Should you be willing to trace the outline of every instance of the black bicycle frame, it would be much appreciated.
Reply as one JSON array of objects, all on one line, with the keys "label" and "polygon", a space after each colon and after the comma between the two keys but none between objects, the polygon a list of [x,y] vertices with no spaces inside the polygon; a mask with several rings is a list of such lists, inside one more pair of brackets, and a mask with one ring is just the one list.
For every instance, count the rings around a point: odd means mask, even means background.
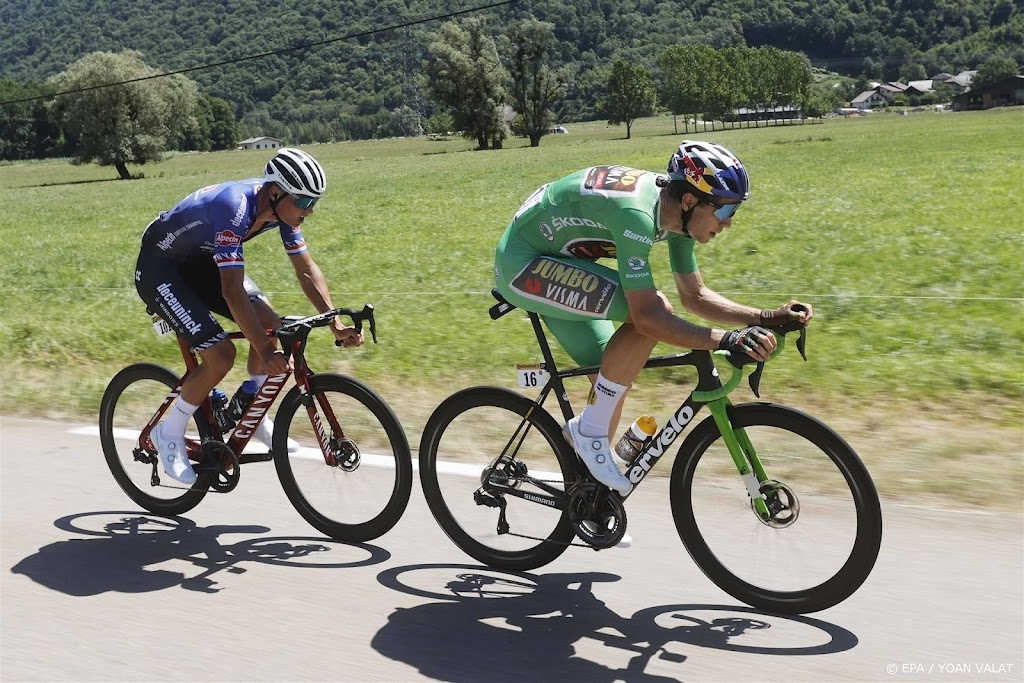
[{"label": "black bicycle frame", "polygon": [[[644,369],[689,365],[697,368],[698,384],[670,419],[628,465],[626,475],[636,488],[685,429],[705,404],[694,399],[693,392],[709,392],[723,388],[710,351],[700,350],[687,353],[653,357],[644,365]],[[598,374],[600,366],[579,367],[566,370],[558,370],[538,314],[526,310],[533,327],[543,358],[542,368],[548,372],[549,378],[535,401],[536,406],[541,407],[549,394],[554,392],[565,421],[572,419],[574,414],[563,382],[563,378]],[[561,509],[565,508],[565,493],[531,478],[531,482],[553,495],[549,496],[525,493],[514,488],[488,483],[492,490]],[[502,303],[496,306],[491,318],[499,317],[515,308],[499,299]],[[522,424],[506,445],[506,452],[519,435]],[[528,419],[524,419],[523,424],[528,426]]]}]

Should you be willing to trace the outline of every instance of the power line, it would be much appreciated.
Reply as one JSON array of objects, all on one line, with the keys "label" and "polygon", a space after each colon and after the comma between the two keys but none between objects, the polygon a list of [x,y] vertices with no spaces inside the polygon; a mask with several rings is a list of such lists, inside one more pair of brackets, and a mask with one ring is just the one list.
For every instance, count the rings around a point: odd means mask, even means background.
[{"label": "power line", "polygon": [[[774,292],[731,290],[721,290],[721,294],[732,296],[750,296],[801,297],[811,299],[890,300],[918,300],[941,301],[954,303],[968,301],[1003,302],[1024,304],[1024,297],[974,296],[939,295],[881,294],[835,293],[810,293]],[[106,291],[136,293],[135,288],[130,286],[106,287],[72,286],[58,286],[56,287],[0,287],[0,292],[12,292],[21,293],[25,292],[80,291]],[[444,290],[432,291],[420,290],[393,291],[377,296],[400,297],[414,297],[418,296],[451,294],[473,296],[491,296],[490,290],[464,290],[460,291]],[[284,296],[291,295],[302,296],[302,292],[263,290],[268,295]]]},{"label": "power line", "polygon": [[490,4],[397,24],[387,27],[369,30],[314,42],[307,43],[223,61],[111,83],[92,86],[50,94],[0,102],[0,106],[47,99],[105,88],[124,85],[148,80],[198,71],[262,58],[294,51],[314,48],[333,43],[364,37],[430,22],[448,19],[471,13],[482,11],[516,3],[520,0],[503,0]]}]

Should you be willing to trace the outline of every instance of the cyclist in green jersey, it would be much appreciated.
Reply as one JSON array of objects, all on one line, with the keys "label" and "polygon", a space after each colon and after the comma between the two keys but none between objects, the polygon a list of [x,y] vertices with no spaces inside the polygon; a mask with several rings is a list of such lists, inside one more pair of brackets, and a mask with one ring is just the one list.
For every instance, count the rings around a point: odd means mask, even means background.
[{"label": "cyclist in green jersey", "polygon": [[[633,486],[620,471],[609,446],[609,435],[616,432],[623,397],[659,341],[690,349],[726,349],[766,361],[777,344],[769,328],[796,319],[807,325],[812,316],[812,306],[793,300],[775,309],[761,309],[736,303],[710,289],[701,279],[694,252],[695,243],[705,244],[732,225],[734,213],[749,196],[749,180],[743,164],[723,146],[707,142],[684,140],[670,159],[666,175],[620,166],[595,166],[574,173],[538,189],[521,206],[498,244],[494,274],[498,289],[512,304],[539,314],[566,352],[580,365],[601,365],[591,397],[581,415],[569,421],[565,428],[583,462],[598,481],[626,496]],[[675,315],[668,298],[654,287],[649,255],[656,241],[668,242],[669,259],[680,301],[688,312],[706,320],[740,328],[728,330],[700,326]],[[603,258],[615,258],[617,270],[596,262]]]}]

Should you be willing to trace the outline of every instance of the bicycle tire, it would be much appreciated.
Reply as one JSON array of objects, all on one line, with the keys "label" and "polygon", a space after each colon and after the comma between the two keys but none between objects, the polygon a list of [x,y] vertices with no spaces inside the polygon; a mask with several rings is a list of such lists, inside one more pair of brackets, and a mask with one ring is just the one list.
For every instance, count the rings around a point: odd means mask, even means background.
[{"label": "bicycle tire", "polygon": [[[322,407],[321,400],[326,400],[337,415],[342,429],[361,448],[370,445],[382,452],[361,454],[360,464],[352,472],[325,463],[316,435],[319,428],[312,421],[294,420],[303,398],[297,385],[282,400],[273,431],[274,462],[281,484],[289,500],[302,517],[317,530],[335,540],[350,543],[369,541],[385,534],[399,521],[409,502],[413,480],[411,452],[402,425],[386,402],[370,388],[353,378],[336,374],[317,374],[310,378],[310,393],[314,405]],[[288,454],[287,441],[290,436],[303,446],[297,454]],[[326,432],[332,432],[331,422],[318,412],[318,418]],[[376,462],[378,466],[367,464],[368,459]]]},{"label": "bicycle tire", "polygon": [[[694,561],[710,580],[731,596],[758,609],[781,614],[804,614],[832,607],[852,595],[868,577],[878,556],[882,534],[881,507],[873,481],[857,454],[840,436],[820,421],[795,409],[772,403],[751,403],[729,407],[727,412],[732,425],[751,434],[751,428],[766,427],[760,434],[776,433],[788,440],[785,455],[796,454],[799,448],[790,448],[788,438],[801,448],[813,447],[819,455],[827,457],[838,471],[835,481],[844,483],[855,506],[855,514],[845,513],[852,538],[848,556],[843,560],[840,568],[820,583],[795,590],[779,590],[758,585],[739,576],[724,564],[702,533],[694,513],[694,473],[708,449],[722,438],[713,418],[703,420],[682,444],[673,467],[670,484],[672,514],[680,537]],[[748,510],[751,530],[768,529],[768,533],[760,532],[759,541],[775,542],[782,537],[770,535],[790,529],[772,529],[758,521],[752,510]],[[771,547],[743,547],[738,553],[753,561],[762,553],[767,554]],[[809,495],[811,501],[822,501],[816,511],[833,502],[825,493]],[[731,461],[726,457],[731,471],[726,479],[738,482],[739,492],[746,493]],[[802,502],[803,509],[792,524],[794,528],[808,512]],[[809,547],[808,554],[823,555],[821,547]],[[821,462],[822,472],[834,472],[826,460]],[[831,520],[806,522],[824,528]],[[768,475],[773,476],[770,456],[765,464]],[[758,440],[750,435],[751,441],[757,449]],[[766,454],[758,450],[763,462]],[[755,572],[758,582],[763,578]]]},{"label": "bicycle tire", "polygon": [[[497,514],[488,515],[484,512],[495,508],[476,505],[473,496],[486,465],[476,468],[481,463],[490,462],[499,454],[485,448],[477,463],[465,466],[469,476],[445,475],[457,481],[446,498],[438,472],[439,452],[446,458],[456,450],[464,456],[463,441],[449,449],[443,442],[454,422],[471,411],[480,410],[478,419],[468,418],[465,428],[470,433],[454,436],[475,445],[484,439],[483,424],[497,425],[495,443],[507,443],[518,424],[527,419],[542,439],[530,444],[537,453],[536,461],[551,465],[550,456],[554,457],[563,486],[577,478],[577,457],[562,436],[561,429],[549,413],[524,396],[506,389],[495,387],[473,387],[456,393],[444,400],[433,412],[423,431],[419,455],[421,485],[429,508],[443,531],[466,554],[492,568],[526,572],[550,563],[564,552],[575,535],[567,512],[555,510],[526,500],[503,495],[507,503],[514,502],[518,509],[549,510],[543,523],[533,512],[530,521],[543,527],[552,526],[544,536],[523,541],[540,540],[535,544],[515,549],[495,547],[480,537],[491,536]],[[491,542],[505,544],[511,541],[508,535],[499,535]],[[502,412],[510,413],[508,422],[502,422]],[[508,425],[507,433],[501,430]]]},{"label": "bicycle tire", "polygon": [[[116,435],[115,414],[119,402],[133,384],[145,382],[158,382],[166,387],[152,405],[141,406],[150,412],[137,423],[127,423],[132,429],[140,431],[169,390],[177,386],[181,378],[165,367],[149,363],[139,363],[128,366],[115,375],[107,386],[101,401],[99,415],[99,429],[102,448],[106,462],[115,480],[130,499],[151,513],[163,515],[180,515],[192,509],[206,496],[209,476],[200,476],[192,488],[175,497],[161,498],[148,493],[135,482],[124,466],[124,462],[134,462],[141,468],[146,468],[146,473],[134,475],[148,480],[151,465],[134,461],[130,454],[119,452]],[[202,410],[198,410],[193,417],[196,429],[203,440],[212,437],[212,431]]]}]

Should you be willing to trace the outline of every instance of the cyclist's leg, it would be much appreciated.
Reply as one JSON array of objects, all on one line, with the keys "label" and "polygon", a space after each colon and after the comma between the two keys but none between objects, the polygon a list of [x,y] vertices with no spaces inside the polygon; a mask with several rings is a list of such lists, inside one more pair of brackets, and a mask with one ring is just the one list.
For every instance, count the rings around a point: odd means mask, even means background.
[{"label": "cyclist's leg", "polygon": [[[496,256],[495,277],[499,290],[510,302],[524,309],[540,313],[545,323],[568,354],[581,366],[600,365],[603,378],[625,389],[616,394],[617,403],[610,407],[611,414],[602,406],[600,422],[607,425],[609,434],[616,433],[626,392],[656,346],[657,340],[640,334],[632,323],[617,271],[590,261],[538,254],[534,248],[509,229],[500,242]],[[663,305],[672,310],[669,300],[659,292]],[[616,331],[612,321],[624,322]],[[595,398],[592,393],[587,405],[593,404]],[[608,286],[607,297],[595,296],[605,293]],[[592,384],[598,376],[591,375]]]},{"label": "cyclist's leg", "polygon": [[160,461],[168,475],[185,484],[192,484],[197,478],[188,460],[183,441],[186,425],[213,388],[227,373],[234,361],[235,348],[213,316],[202,296],[190,284],[191,264],[179,264],[150,254],[144,250],[138,261],[136,273],[136,286],[140,296],[150,309],[160,315],[178,334],[186,339],[192,349],[200,355],[201,364],[184,380],[180,394],[165,415],[164,421],[150,432],[158,450]]},{"label": "cyclist's leg", "polygon": [[[628,317],[628,307],[617,272],[594,262],[548,254],[537,254],[533,247],[513,234],[506,233],[499,245],[496,259],[495,278],[500,292],[513,304],[542,315],[553,334],[576,361],[585,364],[597,364],[603,355],[602,346],[613,334],[614,320],[625,321]],[[616,410],[627,386],[613,386],[600,377],[595,385],[599,398],[587,406],[582,415],[568,421],[567,431],[577,452],[593,476],[602,483],[626,496],[632,487],[613,462],[606,423]],[[602,414],[598,431],[587,430],[583,420],[595,407]]]},{"label": "cyclist's leg", "polygon": [[[182,391],[186,398],[193,397],[201,402],[226,375],[233,367],[237,352],[236,348],[211,313],[216,313],[226,318],[234,320],[222,293],[219,270],[212,258],[194,260],[180,265],[178,270],[184,295],[193,297],[192,307],[211,324],[210,331],[202,333],[195,338],[187,337],[191,346],[200,356],[201,364],[184,383]],[[210,341],[204,341],[203,337],[208,337]]]},{"label": "cyclist's leg", "polygon": [[[246,275],[243,281],[243,285],[256,313],[261,325],[266,329],[273,329],[279,326],[281,321],[280,317],[271,306],[268,297],[255,282],[252,278]],[[247,362],[247,369],[250,379],[254,381],[257,386],[261,386],[268,376],[263,373],[263,366],[262,359],[250,345]],[[265,415],[253,433],[253,438],[260,442],[269,449],[273,443],[273,422],[269,415]],[[289,436],[287,449],[289,453],[297,452],[300,448],[300,444]],[[270,338],[276,348],[278,343],[276,338]]]}]

